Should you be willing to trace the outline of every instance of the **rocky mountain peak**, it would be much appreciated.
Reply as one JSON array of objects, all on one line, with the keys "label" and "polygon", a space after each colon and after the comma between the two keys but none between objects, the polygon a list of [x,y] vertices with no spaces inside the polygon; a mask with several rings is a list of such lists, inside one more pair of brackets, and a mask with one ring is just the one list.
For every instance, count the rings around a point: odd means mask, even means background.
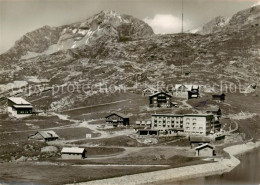
[{"label": "rocky mountain peak", "polygon": [[250,8],[240,11],[234,15],[233,16],[230,21],[229,24],[232,25],[241,25],[241,26],[245,24],[249,24],[253,22],[258,21],[259,23],[260,17],[260,5],[257,5]]},{"label": "rocky mountain peak", "polygon": [[13,60],[26,59],[34,57],[45,54],[50,54],[54,53],[58,51],[72,49],[86,46],[90,46],[98,42],[105,42],[109,40],[113,41],[114,40],[121,41],[130,40],[136,38],[150,36],[154,34],[152,28],[147,24],[141,20],[128,15],[122,15],[114,11],[101,11],[101,12],[83,21],[72,24],[56,27],[44,26],[40,28],[26,34],[20,39],[18,40],[12,48],[1,56],[1,60]]},{"label": "rocky mountain peak", "polygon": [[203,34],[207,34],[214,33],[220,31],[223,27],[227,25],[229,21],[229,18],[221,16],[219,16],[215,18],[214,19],[207,23],[201,28],[200,27],[196,33]]},{"label": "rocky mountain peak", "polygon": [[228,18],[221,16],[215,18],[209,22],[204,25],[203,27],[197,29],[192,33],[205,34],[210,34],[222,31],[227,31],[231,32],[238,31],[242,28],[251,28],[260,25],[260,5],[255,5],[247,9],[240,11],[235,14],[230,18]]}]

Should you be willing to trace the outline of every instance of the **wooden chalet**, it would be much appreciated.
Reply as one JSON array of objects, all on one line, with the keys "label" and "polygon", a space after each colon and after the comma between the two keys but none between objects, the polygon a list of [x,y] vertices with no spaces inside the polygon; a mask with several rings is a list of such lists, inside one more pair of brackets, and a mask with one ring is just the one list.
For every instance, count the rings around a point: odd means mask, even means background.
[{"label": "wooden chalet", "polygon": [[164,92],[158,92],[160,93],[156,93],[150,96],[149,97],[149,101],[150,107],[170,107],[172,106],[171,101],[172,96]]},{"label": "wooden chalet", "polygon": [[129,117],[121,113],[113,113],[111,114],[106,117],[105,117],[107,125],[108,124],[110,124],[114,126],[114,127],[123,126],[128,126],[129,124]]}]

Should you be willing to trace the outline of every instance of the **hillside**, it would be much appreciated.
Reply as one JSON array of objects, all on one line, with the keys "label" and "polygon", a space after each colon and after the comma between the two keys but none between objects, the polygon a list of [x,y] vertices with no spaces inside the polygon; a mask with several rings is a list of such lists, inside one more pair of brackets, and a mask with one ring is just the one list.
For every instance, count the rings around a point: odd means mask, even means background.
[{"label": "hillside", "polygon": [[[8,85],[1,85],[0,89],[6,94],[12,85],[19,84],[18,86],[44,84],[48,87],[60,85],[67,87],[72,83],[85,88],[71,94],[67,91],[63,93],[59,92],[52,96],[45,97],[49,101],[43,101],[42,106],[49,107],[53,109],[64,109],[61,103],[70,100],[66,108],[72,107],[93,95],[99,93],[99,86],[121,85],[127,88],[133,88],[138,81],[139,92],[145,83],[155,85],[159,81],[169,84],[173,84],[183,82],[214,86],[210,91],[219,91],[220,82],[240,84],[247,87],[253,84],[259,84],[260,65],[260,32],[258,24],[260,5],[237,13],[232,17],[227,25],[222,27],[218,32],[204,35],[187,33],[181,34],[155,35],[152,30],[146,23],[131,16],[118,14],[112,11],[103,11],[81,22],[54,28],[46,26],[29,33],[24,36],[8,51],[0,56],[2,68],[0,72],[1,76],[0,82]],[[184,70],[192,72],[189,77],[183,77],[181,66],[183,62]],[[29,95],[31,99],[40,98],[37,96]],[[238,29],[231,29],[231,26]]]}]

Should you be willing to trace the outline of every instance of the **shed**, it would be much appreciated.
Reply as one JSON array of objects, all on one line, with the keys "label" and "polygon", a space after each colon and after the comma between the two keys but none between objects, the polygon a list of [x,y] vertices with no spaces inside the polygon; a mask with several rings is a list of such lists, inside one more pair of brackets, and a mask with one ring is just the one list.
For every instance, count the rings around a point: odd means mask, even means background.
[{"label": "shed", "polygon": [[32,106],[29,102],[24,99],[20,97],[9,97],[8,100],[8,107],[7,109],[9,113],[12,117],[21,118],[26,117],[32,115],[33,111],[33,107]]},{"label": "shed", "polygon": [[205,144],[210,143],[212,141],[210,137],[204,136],[189,136],[189,139],[191,148],[199,146]]},{"label": "shed", "polygon": [[37,131],[36,133],[29,136],[29,139],[32,139],[46,141],[46,142],[49,141],[53,141],[58,139],[60,137],[52,130],[48,130],[50,131]]},{"label": "shed", "polygon": [[86,152],[85,148],[71,147],[72,148],[66,147],[64,147],[61,152],[62,159],[81,159],[85,158],[85,154]]},{"label": "shed", "polygon": [[196,154],[196,156],[205,157],[210,157],[215,156],[215,151],[213,146],[207,143],[202,145],[201,145],[195,148]]},{"label": "shed", "polygon": [[222,94],[218,95],[220,94],[216,94],[212,95],[212,100],[226,101],[225,100],[225,96],[226,96],[223,92]]},{"label": "shed", "polygon": [[215,115],[220,116],[222,115],[222,112],[220,108],[218,107],[211,107],[213,108],[208,108],[206,111],[206,113]]},{"label": "shed", "polygon": [[152,129],[154,130],[150,129],[140,129],[139,131],[138,129],[138,134],[141,136],[159,136],[159,130]]}]

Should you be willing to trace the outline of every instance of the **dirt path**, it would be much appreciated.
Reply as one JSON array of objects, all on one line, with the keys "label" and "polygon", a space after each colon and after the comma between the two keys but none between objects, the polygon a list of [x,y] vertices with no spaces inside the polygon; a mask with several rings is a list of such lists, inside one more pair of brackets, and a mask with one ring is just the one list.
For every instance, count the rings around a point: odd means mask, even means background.
[{"label": "dirt path", "polygon": [[112,102],[101,104],[88,106],[80,107],[72,109],[61,111],[59,112],[62,113],[71,111],[85,109],[86,108],[90,108],[102,106],[114,104],[120,103],[132,100],[130,99],[125,99],[127,100],[123,100]]},{"label": "dirt path", "polygon": [[182,101],[181,101],[183,105],[183,106],[187,106],[188,108],[193,109],[193,107],[189,104],[186,102],[189,100],[186,99]]}]

